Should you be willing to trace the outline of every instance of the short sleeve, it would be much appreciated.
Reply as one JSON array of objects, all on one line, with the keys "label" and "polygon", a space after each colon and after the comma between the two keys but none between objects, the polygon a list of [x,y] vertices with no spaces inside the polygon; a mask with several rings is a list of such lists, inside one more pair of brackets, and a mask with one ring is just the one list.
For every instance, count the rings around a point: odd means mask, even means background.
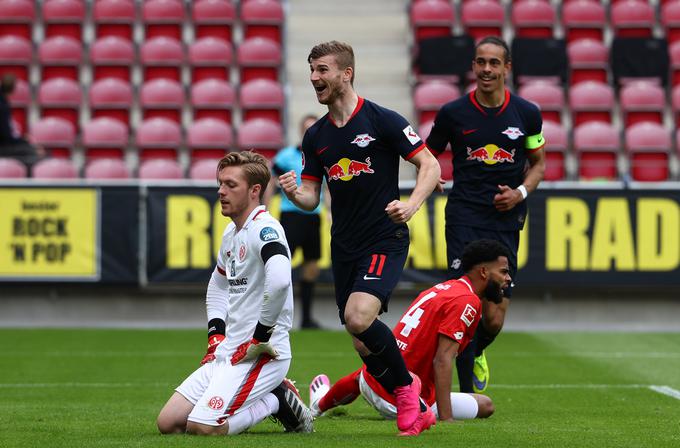
[{"label": "short sleeve", "polygon": [[526,113],[526,117],[525,132],[527,136],[525,140],[525,151],[528,153],[532,153],[542,149],[545,145],[545,140],[542,133],[542,119],[540,111],[535,105],[531,104]]},{"label": "short sleeve", "polygon": [[413,127],[409,123],[406,119],[397,113],[388,109],[381,109],[380,114],[377,118],[379,127],[385,135],[383,136],[402,158],[408,160],[425,147],[424,143]]},{"label": "short sleeve", "polygon": [[306,131],[302,141],[301,150],[302,148],[302,169],[301,178],[318,182],[323,180],[324,171],[320,160],[316,151],[319,148],[315,148],[314,143],[314,135],[317,129],[316,124]]},{"label": "short sleeve", "polygon": [[447,114],[444,108],[440,109],[435,118],[434,124],[427,139],[427,146],[436,156],[444,152],[449,141],[451,125],[448,123]]}]

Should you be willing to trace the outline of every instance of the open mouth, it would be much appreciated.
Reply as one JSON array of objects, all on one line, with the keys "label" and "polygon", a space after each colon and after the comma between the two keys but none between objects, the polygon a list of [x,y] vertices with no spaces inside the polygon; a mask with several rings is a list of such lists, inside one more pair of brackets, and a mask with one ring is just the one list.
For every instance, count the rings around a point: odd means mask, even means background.
[{"label": "open mouth", "polygon": [[326,89],[326,85],[314,85],[314,88],[317,93],[318,94],[319,94],[323,93]]}]

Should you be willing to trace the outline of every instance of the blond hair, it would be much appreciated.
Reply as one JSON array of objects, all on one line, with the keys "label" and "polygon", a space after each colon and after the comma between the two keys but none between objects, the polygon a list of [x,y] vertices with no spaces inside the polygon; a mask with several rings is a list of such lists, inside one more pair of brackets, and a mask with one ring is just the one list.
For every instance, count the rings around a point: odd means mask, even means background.
[{"label": "blond hair", "polygon": [[220,160],[217,167],[217,174],[226,167],[231,166],[238,166],[242,167],[244,174],[250,188],[254,185],[259,184],[261,188],[259,195],[260,202],[262,202],[265,191],[270,180],[270,171],[266,157],[252,151],[231,152]]}]

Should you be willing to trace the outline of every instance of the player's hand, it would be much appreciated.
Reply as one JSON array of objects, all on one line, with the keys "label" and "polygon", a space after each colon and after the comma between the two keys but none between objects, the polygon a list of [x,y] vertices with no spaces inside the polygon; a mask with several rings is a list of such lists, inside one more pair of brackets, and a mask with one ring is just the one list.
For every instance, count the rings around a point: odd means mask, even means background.
[{"label": "player's hand", "polygon": [[435,191],[441,193],[445,192],[444,191],[444,187],[446,182],[443,178],[440,177],[438,182],[436,186],[435,187]]},{"label": "player's hand", "polygon": [[205,355],[202,359],[200,363],[202,365],[209,362],[214,361],[216,357],[215,358],[214,352],[221,342],[225,339],[225,335],[217,334],[208,337],[208,344],[207,351]]},{"label": "player's hand", "polygon": [[254,338],[249,341],[242,344],[237,348],[231,359],[232,366],[241,362],[253,360],[263,354],[269,355],[273,358],[277,358],[279,355],[276,349],[268,342],[261,342]]},{"label": "player's hand", "polygon": [[393,200],[386,206],[385,210],[389,218],[394,222],[399,224],[402,223],[406,223],[413,215],[417,210],[417,208],[398,200]]},{"label": "player's hand", "polygon": [[279,183],[281,188],[286,195],[290,198],[294,196],[296,191],[298,187],[297,182],[297,177],[296,172],[292,170],[285,173],[278,178]]},{"label": "player's hand", "polygon": [[521,192],[506,185],[498,185],[499,191],[494,197],[493,204],[497,210],[503,212],[508,211],[515,207],[519,203],[523,201],[524,199]]}]

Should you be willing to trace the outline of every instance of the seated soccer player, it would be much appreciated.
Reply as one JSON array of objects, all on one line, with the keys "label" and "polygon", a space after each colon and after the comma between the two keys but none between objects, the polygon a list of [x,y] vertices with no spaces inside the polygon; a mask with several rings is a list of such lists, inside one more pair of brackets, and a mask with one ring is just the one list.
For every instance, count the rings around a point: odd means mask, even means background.
[{"label": "seated soccer player", "polygon": [[157,423],[160,433],[187,433],[205,435],[238,434],[270,416],[279,420],[288,432],[313,432],[313,417],[292,383],[285,378],[292,359],[288,333],[292,325],[293,299],[291,280],[290,254],[283,229],[277,220],[270,215],[261,204],[264,191],[269,181],[270,173],[266,158],[253,152],[229,153],[217,166],[218,193],[223,215],[233,219],[224,232],[216,266],[208,285],[206,300],[208,323],[208,350],[199,367],[179,386],[160,412]]},{"label": "seated soccer player", "polygon": [[[465,249],[461,261],[465,275],[459,279],[446,281],[422,292],[412,303],[393,330],[395,336],[408,368],[415,380],[421,382],[421,399],[430,406],[440,421],[449,421],[489,417],[494,411],[493,403],[488,396],[474,393],[451,393],[452,374],[455,358],[465,347],[474,335],[481,316],[482,299],[498,303],[502,298],[502,290],[511,280],[509,273],[507,248],[495,240],[478,240],[470,243]],[[315,417],[334,407],[349,404],[361,394],[384,418],[395,418],[396,410],[394,396],[386,392],[374,376],[368,373],[365,364],[362,368],[340,379],[331,387],[328,377],[323,374],[315,376],[310,385],[310,407]]]}]

